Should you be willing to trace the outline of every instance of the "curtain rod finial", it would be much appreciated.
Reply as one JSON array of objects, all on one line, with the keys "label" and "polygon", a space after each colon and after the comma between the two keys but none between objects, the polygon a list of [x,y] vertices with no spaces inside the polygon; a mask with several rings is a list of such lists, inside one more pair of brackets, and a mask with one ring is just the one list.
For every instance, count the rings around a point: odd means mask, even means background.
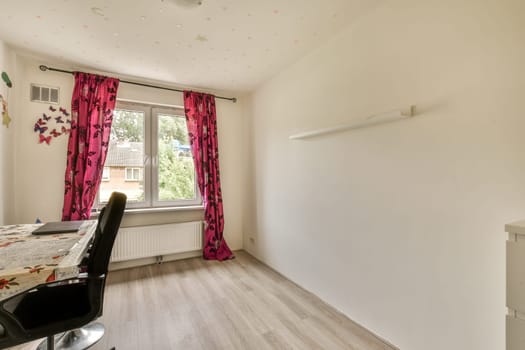
[{"label": "curtain rod finial", "polygon": [[39,67],[41,71],[45,71],[49,68],[48,67],[44,65],[40,65]]},{"label": "curtain rod finial", "polygon": [[237,102],[237,98],[233,97],[235,98],[232,98],[232,102],[235,103]]}]

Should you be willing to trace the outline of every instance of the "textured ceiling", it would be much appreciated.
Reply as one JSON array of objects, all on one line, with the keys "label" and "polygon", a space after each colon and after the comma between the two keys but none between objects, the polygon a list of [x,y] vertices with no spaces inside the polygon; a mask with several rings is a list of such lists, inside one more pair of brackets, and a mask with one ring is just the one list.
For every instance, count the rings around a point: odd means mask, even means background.
[{"label": "textured ceiling", "polygon": [[20,52],[49,58],[61,68],[74,68],[85,67],[114,74],[177,85],[232,91],[249,91],[332,36],[338,31],[368,11],[375,1],[357,0],[202,0],[202,5],[192,8],[176,5],[174,0],[0,0],[0,38]]}]

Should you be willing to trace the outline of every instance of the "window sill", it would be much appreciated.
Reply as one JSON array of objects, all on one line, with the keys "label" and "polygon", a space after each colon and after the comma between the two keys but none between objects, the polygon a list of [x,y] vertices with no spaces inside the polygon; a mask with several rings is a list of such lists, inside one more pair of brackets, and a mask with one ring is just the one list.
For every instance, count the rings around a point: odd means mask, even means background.
[{"label": "window sill", "polygon": [[205,206],[201,205],[195,205],[193,206],[189,206],[167,207],[163,207],[141,208],[130,208],[125,210],[125,214],[135,214],[156,213],[175,212],[186,211],[203,210]]},{"label": "window sill", "polygon": [[[191,211],[195,211],[204,210],[204,205],[195,205],[191,206],[166,207],[139,208],[129,208],[124,210],[126,215],[132,214],[130,215],[137,214],[144,214],[167,213],[182,212]],[[91,218],[97,218],[101,210],[96,211],[91,213]]]}]

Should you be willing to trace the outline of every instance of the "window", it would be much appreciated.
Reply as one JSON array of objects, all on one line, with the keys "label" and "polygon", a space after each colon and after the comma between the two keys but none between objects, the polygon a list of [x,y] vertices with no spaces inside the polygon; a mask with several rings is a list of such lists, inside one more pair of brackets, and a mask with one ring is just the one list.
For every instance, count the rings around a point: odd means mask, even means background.
[{"label": "window", "polygon": [[109,167],[105,167],[103,168],[102,181],[109,181],[110,179],[110,169]]},{"label": "window", "polygon": [[125,180],[128,181],[140,181],[141,178],[140,173],[141,168],[125,168]]},{"label": "window", "polygon": [[105,174],[99,190],[99,207],[104,205],[113,191],[125,192],[128,197],[128,207],[142,208],[159,207],[170,207],[202,204],[196,182],[195,170],[189,142],[184,113],[183,109],[171,108],[160,108],[152,105],[140,104],[118,101],[114,113],[109,145],[104,171],[107,167],[107,182]]}]

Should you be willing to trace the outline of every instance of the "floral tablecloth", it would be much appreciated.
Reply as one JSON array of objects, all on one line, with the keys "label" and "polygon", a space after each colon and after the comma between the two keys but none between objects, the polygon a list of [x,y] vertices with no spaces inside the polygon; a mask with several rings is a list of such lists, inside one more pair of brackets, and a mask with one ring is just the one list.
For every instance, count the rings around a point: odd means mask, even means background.
[{"label": "floral tablecloth", "polygon": [[29,289],[43,283],[77,277],[79,273],[79,264],[96,229],[97,220],[90,220],[83,223],[78,231],[74,233],[39,235],[32,235],[32,231],[43,224],[29,224],[0,226],[0,300]]}]

